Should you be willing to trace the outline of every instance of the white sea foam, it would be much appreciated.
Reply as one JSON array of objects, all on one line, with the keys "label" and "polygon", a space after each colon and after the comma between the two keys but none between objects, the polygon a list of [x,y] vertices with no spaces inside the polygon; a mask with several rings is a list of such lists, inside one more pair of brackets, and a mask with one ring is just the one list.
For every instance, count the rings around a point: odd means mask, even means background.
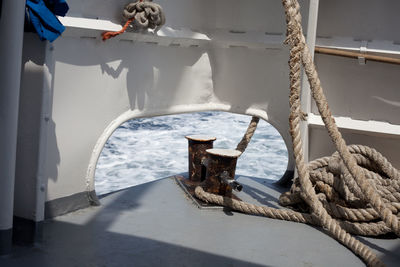
[{"label": "white sea foam", "polygon": [[[162,178],[172,175],[187,172],[188,164],[188,156],[186,135],[210,135],[218,138],[214,143],[214,148],[235,148],[245,132],[251,117],[242,115],[222,112],[199,112],[201,113],[184,114],[132,120],[125,123],[117,129],[107,142],[100,156],[97,166],[95,178],[96,191],[99,195]],[[274,127],[261,120],[252,140],[244,154],[238,160],[236,174],[241,175],[251,176],[259,178],[279,179],[286,170],[287,162],[287,151],[283,140]]]}]

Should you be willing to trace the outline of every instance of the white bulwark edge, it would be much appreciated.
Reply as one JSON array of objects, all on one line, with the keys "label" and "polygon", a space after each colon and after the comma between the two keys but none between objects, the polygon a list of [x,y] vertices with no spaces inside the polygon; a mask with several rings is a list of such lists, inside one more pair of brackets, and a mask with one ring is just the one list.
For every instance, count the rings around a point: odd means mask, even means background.
[{"label": "white bulwark edge", "polygon": [[[243,47],[253,49],[282,49],[285,38],[284,33],[273,33],[253,31],[240,31],[216,29],[211,31],[203,32],[194,31],[186,28],[176,29],[166,26],[156,32],[142,33],[127,32],[122,35],[115,38],[115,40],[128,40],[146,42],[154,42],[163,46],[174,45],[189,46],[194,45],[201,46],[213,43],[218,46],[228,48]],[[122,29],[121,25],[112,22],[108,20],[94,19],[71,17],[57,17],[66,28],[63,36],[89,37],[96,38],[101,38],[101,32],[106,31],[118,31]]]},{"label": "white bulwark edge", "polygon": [[[396,125],[385,122],[377,121],[369,121],[357,120],[347,117],[335,117],[336,125],[341,129],[350,130],[356,132],[362,132],[368,135],[379,136],[383,135],[395,137],[400,138],[400,125]],[[311,127],[315,126],[319,127],[319,126],[323,127],[324,125],[323,120],[322,122],[321,116],[312,113],[308,113],[308,123]]]}]

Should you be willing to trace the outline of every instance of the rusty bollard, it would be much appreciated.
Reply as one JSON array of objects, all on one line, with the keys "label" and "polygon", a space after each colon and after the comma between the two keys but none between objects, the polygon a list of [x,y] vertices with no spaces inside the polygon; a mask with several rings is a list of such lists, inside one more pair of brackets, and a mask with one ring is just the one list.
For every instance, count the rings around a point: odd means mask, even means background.
[{"label": "rusty bollard", "polygon": [[237,150],[227,149],[207,149],[208,159],[206,179],[203,184],[204,188],[207,192],[227,196],[232,196],[232,188],[240,191],[241,187],[238,183],[234,181],[236,165],[238,157],[241,155],[241,152]]},{"label": "rusty bollard", "polygon": [[204,180],[206,175],[206,171],[205,160],[207,156],[206,149],[213,149],[213,143],[216,139],[215,137],[199,135],[193,135],[185,137],[188,139],[189,161],[189,181],[201,183]]}]

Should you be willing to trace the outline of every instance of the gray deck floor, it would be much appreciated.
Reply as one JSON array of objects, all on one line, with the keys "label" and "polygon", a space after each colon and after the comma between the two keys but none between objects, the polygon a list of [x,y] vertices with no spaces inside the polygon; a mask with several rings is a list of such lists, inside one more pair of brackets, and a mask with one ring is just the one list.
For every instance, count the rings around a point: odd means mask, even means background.
[{"label": "gray deck floor", "polygon": [[[18,247],[10,258],[0,259],[0,266],[158,266],[342,266],[363,266],[362,262],[347,249],[319,229],[306,225],[220,210],[203,210],[195,206],[173,179],[167,178],[158,181],[134,187],[111,194],[101,199],[102,205],[98,207],[92,207],[46,221],[44,225],[44,242],[34,247]],[[260,179],[241,177],[238,180],[245,185],[244,192],[237,194],[244,200],[265,205],[277,206],[276,202],[281,190],[269,182]],[[373,248],[388,266],[400,266],[400,239],[385,239],[359,238]]]}]

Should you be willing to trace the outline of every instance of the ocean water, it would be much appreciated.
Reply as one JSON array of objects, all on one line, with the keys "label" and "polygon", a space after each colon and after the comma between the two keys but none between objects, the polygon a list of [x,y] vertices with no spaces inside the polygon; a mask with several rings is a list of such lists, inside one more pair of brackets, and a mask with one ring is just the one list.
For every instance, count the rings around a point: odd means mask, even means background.
[{"label": "ocean water", "polygon": [[[95,179],[95,188],[98,196],[110,192],[188,171],[188,142],[185,136],[197,134],[214,136],[218,139],[214,143],[214,148],[225,148],[234,149],[244,134],[251,119],[249,116],[223,112],[200,112],[194,113],[148,118],[130,120],[119,127],[108,140],[101,154],[96,168]],[[286,169],[288,157],[287,150],[283,140],[275,128],[261,119],[258,127],[250,143],[245,152],[238,160],[236,174],[261,178],[278,179],[282,176]]]}]

